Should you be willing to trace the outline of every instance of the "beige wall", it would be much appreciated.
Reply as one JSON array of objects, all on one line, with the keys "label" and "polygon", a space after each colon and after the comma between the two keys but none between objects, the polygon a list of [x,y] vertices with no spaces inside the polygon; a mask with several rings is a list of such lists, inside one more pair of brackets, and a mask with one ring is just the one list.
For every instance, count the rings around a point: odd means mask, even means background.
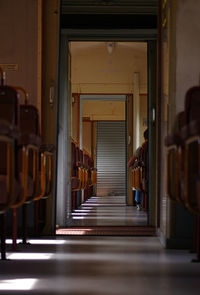
[{"label": "beige wall", "polygon": [[134,72],[138,72],[140,76],[140,93],[147,93],[147,62],[146,43],[121,42],[117,42],[111,54],[107,52],[106,42],[71,42],[72,68],[72,92],[79,93],[133,93],[133,78]]},{"label": "beige wall", "polygon": [[144,142],[144,138],[143,134],[144,132],[147,128],[147,95],[140,95],[140,145]]},{"label": "beige wall", "polygon": [[83,121],[82,130],[83,134],[82,132],[83,140],[83,150],[85,151],[90,155],[91,155],[92,139],[92,122],[90,121]]},{"label": "beige wall", "polygon": [[7,84],[11,85],[24,87],[29,93],[30,99],[30,103],[37,105],[37,63],[38,37],[37,33],[38,27],[37,12],[38,14],[38,1],[34,0],[22,0],[18,1],[10,0],[0,1],[0,33],[1,39],[0,44],[0,64],[18,64],[18,71],[7,71]]},{"label": "beige wall", "polygon": [[83,101],[83,117],[89,117],[91,121],[92,120],[94,121],[103,120],[125,120],[125,102],[121,101]]}]

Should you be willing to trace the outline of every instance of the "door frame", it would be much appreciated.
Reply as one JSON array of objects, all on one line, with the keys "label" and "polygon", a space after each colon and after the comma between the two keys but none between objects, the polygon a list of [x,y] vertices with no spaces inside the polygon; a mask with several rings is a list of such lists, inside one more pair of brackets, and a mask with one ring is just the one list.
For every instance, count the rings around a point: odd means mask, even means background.
[{"label": "door frame", "polygon": [[[102,93],[96,94],[91,93],[87,94],[82,93],[81,95],[80,93],[80,125],[83,123],[81,123],[82,117],[82,105],[84,100],[97,101],[122,101],[126,104],[124,104],[125,114],[125,135],[126,151],[125,162],[127,158],[127,117],[126,110],[127,98],[127,94],[117,94],[113,93],[107,94]],[[128,196],[127,187],[127,180],[128,182],[127,173],[127,168],[126,170],[125,178],[126,190],[125,188],[126,193],[125,198],[127,203]],[[82,136],[81,132],[82,126],[80,126],[80,144],[80,148],[82,148],[82,140],[81,136]],[[97,172],[98,174],[98,169]],[[98,180],[98,177],[97,178]]]},{"label": "door frame", "polygon": [[[67,220],[71,215],[71,158],[71,147],[70,143],[71,125],[71,105],[70,84],[68,78],[70,73],[69,46],[69,42],[74,41],[94,41],[139,42],[155,42],[157,39],[157,30],[153,29],[144,30],[140,29],[135,30],[121,29],[98,30],[90,29],[86,30],[74,29],[62,29],[60,39],[59,73],[59,87],[57,133],[57,157],[56,161],[57,165],[56,171],[57,169],[56,198],[56,224],[60,227],[66,226]],[[151,198],[153,205],[153,210],[150,211],[149,222],[149,226],[156,226],[156,214],[155,210],[157,201],[156,191],[154,186],[149,187],[155,191],[149,191],[149,198]],[[148,76],[149,90],[154,92],[155,84],[150,85],[151,81]],[[156,137],[151,140],[156,143]],[[152,96],[148,92],[148,99]],[[147,123],[151,124],[152,123],[149,119]],[[150,106],[149,111],[153,108]],[[149,114],[149,118],[151,116],[150,112]]]}]

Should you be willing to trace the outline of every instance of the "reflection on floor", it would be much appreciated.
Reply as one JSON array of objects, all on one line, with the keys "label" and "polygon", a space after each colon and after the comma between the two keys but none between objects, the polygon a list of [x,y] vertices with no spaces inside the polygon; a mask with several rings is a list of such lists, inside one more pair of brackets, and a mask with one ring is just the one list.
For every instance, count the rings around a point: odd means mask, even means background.
[{"label": "reflection on floor", "polygon": [[143,226],[147,225],[147,213],[144,211],[137,211],[135,206],[126,206],[125,200],[125,196],[109,196],[107,197],[93,197],[88,200],[80,206],[80,208],[76,210],[72,213],[72,218],[68,221],[67,225],[70,226]]},{"label": "reflection on floor", "polygon": [[170,250],[164,250],[156,237],[72,237],[58,238],[57,239],[41,240],[34,240],[30,241],[31,245],[27,246],[18,245],[18,251],[14,253],[10,252],[8,255],[9,261],[0,261],[0,294],[4,295],[11,294],[17,294],[24,295],[31,294],[40,295],[44,294],[53,295],[65,294],[76,295],[156,295],[169,295],[173,294],[180,295],[199,294],[200,286],[200,264],[193,264],[189,261],[196,256],[186,251]]},{"label": "reflection on floor", "polygon": [[56,229],[56,235],[60,235],[61,236],[66,235],[70,236],[75,235],[79,235],[79,236],[83,235],[92,236],[157,236],[156,229],[155,227],[145,226],[86,226],[88,227],[81,226],[77,227],[73,226],[71,227],[67,227]]}]

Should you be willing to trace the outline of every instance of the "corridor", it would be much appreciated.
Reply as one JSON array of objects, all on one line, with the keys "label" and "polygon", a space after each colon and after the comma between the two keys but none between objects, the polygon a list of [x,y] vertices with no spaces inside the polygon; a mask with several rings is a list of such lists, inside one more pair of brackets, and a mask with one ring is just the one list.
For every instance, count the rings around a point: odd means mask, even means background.
[{"label": "corridor", "polygon": [[62,0],[7,0],[0,2],[0,31],[1,35],[0,60],[0,295],[200,295],[200,57],[200,0]]},{"label": "corridor", "polygon": [[72,214],[72,218],[68,222],[68,226],[147,226],[147,213],[144,211],[137,211],[135,207],[131,206],[127,206],[126,203],[125,196],[107,196],[105,197],[92,197],[82,204],[79,208],[74,210]]},{"label": "corridor", "polygon": [[100,295],[102,294],[107,295],[111,294],[116,295],[148,295],[157,294],[161,295],[174,294],[179,295],[194,294],[199,294],[200,286],[200,264],[190,263],[190,260],[195,256],[187,251],[173,250],[164,250],[157,237],[71,237],[65,238],[61,237],[56,239],[52,239],[30,240],[31,246],[26,246],[18,245],[18,251],[14,253],[10,252],[8,254],[9,261],[0,261],[0,294],[18,294],[22,295],[33,294],[40,294]]}]

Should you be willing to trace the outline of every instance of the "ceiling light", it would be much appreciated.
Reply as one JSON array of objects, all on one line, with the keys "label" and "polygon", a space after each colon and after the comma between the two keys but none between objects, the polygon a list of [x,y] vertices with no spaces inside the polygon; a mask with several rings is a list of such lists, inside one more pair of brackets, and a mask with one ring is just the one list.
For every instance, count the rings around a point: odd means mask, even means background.
[{"label": "ceiling light", "polygon": [[109,54],[113,54],[112,53],[115,47],[115,42],[107,42],[107,50]]}]

